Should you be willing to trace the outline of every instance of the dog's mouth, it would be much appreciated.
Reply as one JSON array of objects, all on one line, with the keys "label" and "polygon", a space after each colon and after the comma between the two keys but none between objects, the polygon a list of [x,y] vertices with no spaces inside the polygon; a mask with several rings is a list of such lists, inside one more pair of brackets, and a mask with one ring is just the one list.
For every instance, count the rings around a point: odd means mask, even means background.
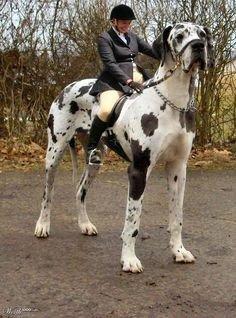
[{"label": "dog's mouth", "polygon": [[197,68],[201,70],[205,70],[206,68],[206,62],[204,56],[204,54],[203,53],[199,53],[197,54],[193,54],[193,57],[190,63],[187,68],[184,68],[184,72],[188,73],[189,72],[194,68]]}]

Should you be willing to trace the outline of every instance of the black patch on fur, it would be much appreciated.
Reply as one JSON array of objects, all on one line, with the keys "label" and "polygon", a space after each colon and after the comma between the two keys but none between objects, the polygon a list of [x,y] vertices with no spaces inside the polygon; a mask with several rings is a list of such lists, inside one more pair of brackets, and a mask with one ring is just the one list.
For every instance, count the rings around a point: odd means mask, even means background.
[{"label": "black patch on fur", "polygon": [[165,61],[166,55],[167,57],[168,52],[170,52],[170,47],[168,43],[168,38],[173,27],[171,26],[169,26],[165,28],[163,32],[162,38],[163,46],[163,50],[161,66],[163,66]]},{"label": "black patch on fur", "polygon": [[77,103],[78,102],[72,101],[70,103],[71,108],[70,106],[70,113],[75,114],[79,109],[79,107]]},{"label": "black patch on fur", "polygon": [[189,110],[189,111],[185,113],[181,112],[180,111],[179,117],[179,121],[182,128],[186,127],[186,131],[188,132],[192,131],[191,132],[195,133],[196,129],[195,118],[195,112]]},{"label": "black patch on fur", "polygon": [[72,83],[64,89],[65,94],[66,93],[69,93],[71,89],[76,83],[75,81],[74,83]]},{"label": "black patch on fur", "polygon": [[186,131],[188,132],[190,131],[194,133],[196,131],[195,116],[195,112],[191,111],[189,111],[185,113],[186,127]]},{"label": "black patch on fur", "polygon": [[179,114],[179,121],[182,128],[186,127],[185,126],[185,113],[181,112]]},{"label": "black patch on fur", "polygon": [[213,41],[211,32],[208,27],[205,27],[203,28],[206,34],[207,45],[208,59],[207,64],[208,68],[213,68],[215,65],[215,51],[213,45]]},{"label": "black patch on fur", "polygon": [[87,109],[87,113],[90,119],[91,119],[91,115],[92,111],[90,108],[88,111]]},{"label": "black patch on fur", "polygon": [[161,66],[165,65],[164,64],[167,53],[171,50],[170,49],[167,39],[168,40],[169,35],[173,27],[171,26],[169,26],[164,29],[163,34],[158,36],[155,40],[152,45],[153,49],[155,52],[159,60],[160,58],[161,62]]},{"label": "black patch on fur", "polygon": [[184,28],[184,25],[180,24],[177,24],[175,27],[176,30]]},{"label": "black patch on fur", "polygon": [[133,232],[132,237],[136,237],[138,233],[138,230],[137,229]]},{"label": "black patch on fur", "polygon": [[59,96],[58,100],[59,106],[57,107],[61,110],[63,108],[64,104],[63,103],[64,95],[64,91],[62,91]]},{"label": "black patch on fur", "polygon": [[125,138],[128,142],[128,135],[126,131],[125,130],[124,135]]},{"label": "black patch on fur", "polygon": [[58,102],[58,107],[60,111],[64,105],[63,104],[64,94],[64,90],[62,90],[59,95],[58,95],[54,101],[55,103]]},{"label": "black patch on fur", "polygon": [[190,34],[190,32],[187,28],[184,30],[185,34],[186,32],[188,36]]},{"label": "black patch on fur", "polygon": [[76,144],[74,136],[69,142],[70,147],[75,149],[76,148]]},{"label": "black patch on fur", "polygon": [[54,118],[53,114],[50,114],[48,121],[48,126],[51,132],[52,139],[55,144],[57,141],[57,139],[54,133]]},{"label": "black patch on fur", "polygon": [[160,108],[163,112],[166,108],[166,102],[164,102],[164,103]]},{"label": "black patch on fur", "polygon": [[146,178],[147,170],[150,164],[150,150],[151,149],[147,148],[143,151],[141,146],[139,144],[138,140],[131,140],[131,148],[133,155],[133,161],[129,167],[128,169],[128,173],[130,186],[129,191],[129,195],[133,200],[137,200],[140,198],[144,191],[146,184]]},{"label": "black patch on fur", "polygon": [[177,39],[173,39],[172,44],[173,49],[175,53],[177,53],[177,49],[176,48],[178,44],[176,40]]},{"label": "black patch on fur", "polygon": [[144,114],[141,119],[141,123],[142,129],[145,135],[150,137],[151,136],[155,133],[154,132],[158,127],[158,118],[152,113],[148,114]]},{"label": "black patch on fur", "polygon": [[174,178],[175,183],[176,182],[178,178],[177,174]]},{"label": "black patch on fur", "polygon": [[63,105],[64,94],[67,94],[76,83],[76,82],[71,84],[63,90],[61,92],[55,100],[56,103],[57,101],[59,105],[58,106],[59,109],[61,110],[63,108],[64,104]]},{"label": "black patch on fur", "polygon": [[80,87],[78,92],[79,94],[75,97],[78,98],[76,97],[81,97],[82,96],[88,92],[91,86],[92,85],[88,86],[84,86]]},{"label": "black patch on fur", "polygon": [[84,201],[86,194],[86,189],[83,188],[81,198],[81,202],[85,202]]}]

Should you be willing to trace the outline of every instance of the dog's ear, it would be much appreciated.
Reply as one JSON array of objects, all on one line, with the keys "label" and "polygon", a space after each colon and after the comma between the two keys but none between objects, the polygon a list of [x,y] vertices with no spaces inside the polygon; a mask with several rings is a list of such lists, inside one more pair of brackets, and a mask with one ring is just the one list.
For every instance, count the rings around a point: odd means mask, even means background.
[{"label": "dog's ear", "polygon": [[158,59],[162,60],[163,56],[163,46],[162,35],[159,35],[154,41],[152,44],[152,47],[154,52]]},{"label": "dog's ear", "polygon": [[171,50],[167,41],[171,30],[172,30],[173,26],[169,26],[165,28],[162,34],[163,35],[159,35],[152,45],[155,52],[157,56],[160,56],[161,60],[161,66],[163,66],[167,53]]},{"label": "dog's ear", "polygon": [[207,44],[207,54],[208,58],[207,65],[208,68],[213,68],[215,65],[215,54],[213,46],[213,41],[212,34],[208,27],[205,27],[203,28],[206,34]]}]

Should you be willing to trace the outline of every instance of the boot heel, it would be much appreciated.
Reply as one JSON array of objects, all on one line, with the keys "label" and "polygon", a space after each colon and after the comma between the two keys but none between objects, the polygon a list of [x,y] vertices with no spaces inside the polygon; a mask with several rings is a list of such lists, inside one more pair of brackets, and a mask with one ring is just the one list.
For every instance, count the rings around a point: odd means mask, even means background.
[{"label": "boot heel", "polygon": [[94,149],[89,152],[88,153],[88,160],[87,160],[89,165],[95,165],[99,166],[103,165],[102,162],[102,155],[101,151],[97,149]]}]

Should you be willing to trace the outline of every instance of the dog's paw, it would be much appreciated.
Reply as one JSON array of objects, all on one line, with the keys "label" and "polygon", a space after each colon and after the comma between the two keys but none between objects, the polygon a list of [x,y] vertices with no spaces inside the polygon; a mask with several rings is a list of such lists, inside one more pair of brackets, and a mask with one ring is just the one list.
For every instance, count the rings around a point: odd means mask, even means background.
[{"label": "dog's paw", "polygon": [[121,259],[122,269],[123,271],[127,272],[138,273],[143,272],[143,267],[139,259],[135,256],[130,256],[132,257],[126,257]]},{"label": "dog's paw", "polygon": [[174,251],[173,252],[173,257],[175,262],[180,263],[191,263],[195,262],[195,258],[190,251],[188,251],[183,247]]},{"label": "dog's paw", "polygon": [[86,235],[93,236],[98,234],[98,232],[95,226],[90,222],[85,222],[87,223],[79,223],[79,226],[81,230],[82,234]]},{"label": "dog's paw", "polygon": [[50,221],[41,221],[40,217],[36,224],[34,235],[39,238],[45,238],[49,236],[50,228]]}]

